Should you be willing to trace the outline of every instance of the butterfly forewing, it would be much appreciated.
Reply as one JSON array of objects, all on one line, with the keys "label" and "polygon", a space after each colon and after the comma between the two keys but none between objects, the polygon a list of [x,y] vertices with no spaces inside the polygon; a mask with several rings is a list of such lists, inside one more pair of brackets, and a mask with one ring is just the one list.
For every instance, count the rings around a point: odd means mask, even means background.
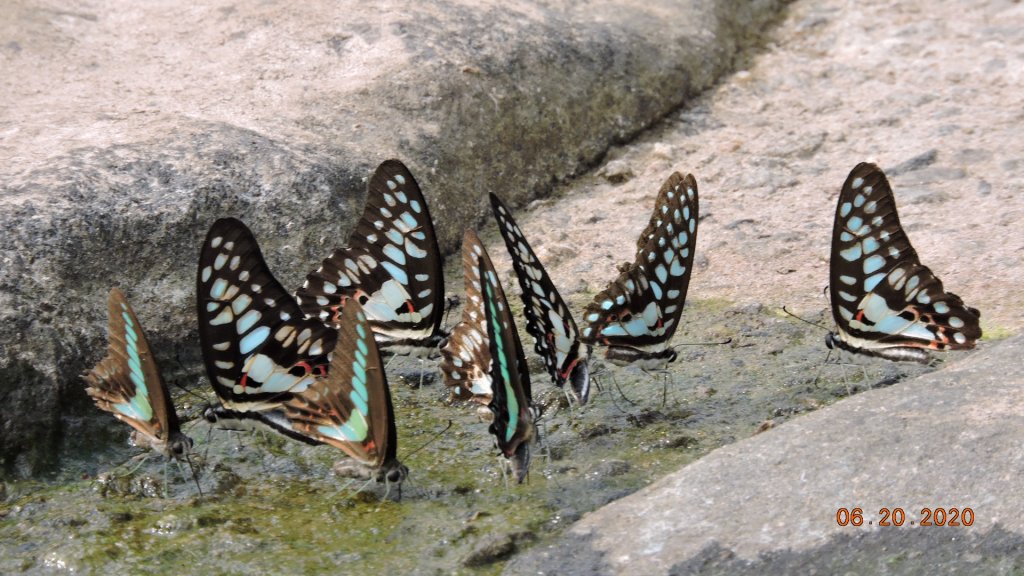
[{"label": "butterfly forewing", "polygon": [[535,340],[535,351],[541,356],[554,383],[561,388],[569,379],[573,384],[574,391],[581,403],[585,403],[589,393],[589,376],[586,371],[589,351],[579,340],[579,331],[568,308],[507,208],[496,195],[491,194],[490,198],[494,214],[513,264],[522,293],[527,330]]},{"label": "butterfly forewing", "polygon": [[941,281],[919,260],[900,224],[892,190],[883,172],[873,164],[863,163],[855,167],[846,180],[839,198],[833,230],[829,285],[834,318],[839,328],[839,344],[851,350],[897,359],[926,360],[926,355],[913,351],[884,351],[891,348],[965,349],[972,347],[981,334],[978,311],[965,305],[958,296],[944,291]]},{"label": "butterfly forewing", "polygon": [[464,273],[465,298],[461,322],[454,327],[441,351],[442,358],[440,366],[446,385],[450,388],[452,397],[461,400],[472,400],[486,405],[491,401],[492,391],[490,371],[491,358],[487,335],[481,290],[478,261],[486,253],[475,232],[468,230],[464,233],[462,248],[462,258]]},{"label": "butterfly forewing", "polygon": [[495,435],[498,447],[505,456],[511,459],[519,481],[524,480],[529,464],[529,443],[534,433],[534,417],[529,372],[516,327],[498,278],[486,252],[478,260],[479,275],[481,279],[481,291],[491,359],[490,372],[493,384],[493,395],[489,407],[495,416],[489,430]]},{"label": "butterfly forewing", "polygon": [[388,160],[381,164],[371,178],[364,212],[346,247],[336,251],[324,261],[318,270],[308,275],[303,287],[297,291],[297,298],[304,313],[336,327],[340,320],[340,311],[349,299],[356,299],[361,303],[378,337],[395,340],[421,340],[436,336],[440,328],[444,303],[441,261],[431,218],[422,192],[409,170],[399,160]]},{"label": "butterfly forewing", "polygon": [[689,174],[684,177],[676,172],[661,187],[652,218],[640,239],[643,244],[632,264],[622,269],[619,276],[589,304],[584,313],[585,327],[582,334],[582,341],[654,351],[663,350],[676,330],[685,299],[694,260],[698,219],[698,195],[695,179]]},{"label": "butterfly forewing", "polygon": [[87,391],[98,407],[109,412],[144,435],[151,446],[169,456],[181,456],[184,447],[191,446],[191,441],[180,433],[180,425],[167,389],[156,364],[141,325],[121,291],[115,288],[108,295],[108,355],[84,376],[88,385]]},{"label": "butterfly forewing", "polygon": [[260,411],[276,408],[292,394],[304,390],[327,367],[328,355],[335,345],[335,331],[315,319],[306,319],[292,297],[272,275],[250,230],[239,220],[228,218],[216,221],[209,231],[201,251],[197,279],[197,306],[201,347],[211,384],[225,408],[241,411]]},{"label": "butterfly forewing", "polygon": [[346,305],[342,313],[337,344],[334,350],[327,376],[319,379],[302,393],[294,396],[285,406],[287,416],[296,430],[320,441],[335,446],[361,462],[376,468],[396,466],[397,437],[390,391],[367,315],[357,301]]}]

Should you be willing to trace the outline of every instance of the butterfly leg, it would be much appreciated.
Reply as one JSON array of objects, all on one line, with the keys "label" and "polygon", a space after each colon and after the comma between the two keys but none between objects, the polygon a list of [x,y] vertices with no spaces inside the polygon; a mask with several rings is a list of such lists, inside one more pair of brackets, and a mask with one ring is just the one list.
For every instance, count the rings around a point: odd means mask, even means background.
[{"label": "butterfly leg", "polygon": [[511,467],[511,464],[508,459],[499,453],[498,458],[499,467],[501,471],[503,480],[505,487],[506,492],[510,492],[509,477],[509,471]]},{"label": "butterfly leg", "polygon": [[126,478],[132,476],[149,458],[153,452],[148,452],[142,455],[134,457],[139,458],[139,462],[126,473],[121,477]]},{"label": "butterfly leg", "polygon": [[[616,400],[614,393],[609,388],[609,396],[613,404],[617,410],[623,414],[629,415],[629,412],[621,407]],[[616,389],[619,389],[618,385],[613,374],[611,378],[614,385]],[[619,390],[619,391],[621,395],[621,390]],[[624,394],[622,398],[625,398]]]},{"label": "butterfly leg", "polygon": [[617,380],[613,373],[612,380],[615,387],[618,391],[622,398],[630,404],[636,407],[637,403],[631,400],[625,396],[617,382]]},{"label": "butterfly leg", "polygon": [[193,465],[190,456],[186,453],[185,457],[193,477],[200,498],[202,498],[203,494],[199,483],[196,469]]}]

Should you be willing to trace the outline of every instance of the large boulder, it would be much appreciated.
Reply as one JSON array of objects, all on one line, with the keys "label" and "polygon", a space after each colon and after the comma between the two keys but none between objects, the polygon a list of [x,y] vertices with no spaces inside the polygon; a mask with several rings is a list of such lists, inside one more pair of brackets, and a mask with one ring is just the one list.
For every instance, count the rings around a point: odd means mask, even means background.
[{"label": "large boulder", "polygon": [[305,273],[344,239],[362,207],[366,176],[383,158],[400,157],[413,169],[429,200],[444,251],[454,248],[463,228],[481,222],[488,192],[497,192],[513,205],[546,192],[555,184],[594,165],[612,144],[626,141],[713,83],[777,13],[784,0],[618,1],[597,5],[570,3],[435,1],[386,6],[354,2],[266,3],[253,7],[217,0],[198,7],[180,3],[83,2],[73,10],[57,10],[38,0],[12,2],[0,15],[0,86],[6,98],[0,113],[0,448],[2,474],[27,475],[52,467],[61,451],[89,446],[88,402],[78,375],[102,355],[105,336],[104,297],[110,286],[122,286],[137,309],[170,379],[191,382],[201,372],[194,321],[194,266],[200,239],[216,217],[242,217],[254,230],[282,283],[297,287]]}]

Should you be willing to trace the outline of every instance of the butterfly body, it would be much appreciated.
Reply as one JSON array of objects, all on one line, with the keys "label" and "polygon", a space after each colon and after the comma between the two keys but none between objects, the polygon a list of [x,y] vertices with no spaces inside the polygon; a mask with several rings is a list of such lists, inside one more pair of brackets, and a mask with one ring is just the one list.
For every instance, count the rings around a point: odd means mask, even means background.
[{"label": "butterfly body", "polygon": [[261,420],[254,414],[276,410],[293,395],[306,389],[326,371],[329,353],[336,342],[336,331],[315,319],[307,319],[291,296],[272,275],[250,230],[241,222],[231,217],[215,221],[208,233],[200,255],[197,277],[197,310],[201,347],[209,378],[221,404],[226,411],[223,416],[249,414],[256,420]]},{"label": "butterfly body", "polygon": [[685,300],[694,259],[699,211],[697,185],[692,175],[681,176],[678,172],[672,174],[659,191],[654,212],[648,225],[638,240],[638,249],[633,263],[621,266],[619,276],[589,304],[584,312],[585,326],[580,337],[583,342],[607,347],[604,358],[616,364],[638,364],[642,367],[662,367],[677,357],[668,344],[677,327]]},{"label": "butterfly body", "polygon": [[192,440],[183,434],[168,391],[158,369],[140,323],[121,291],[115,288],[110,291],[108,298],[108,355],[83,376],[88,385],[86,391],[99,408],[109,412],[133,428],[132,441],[137,446],[151,449],[168,457],[178,459],[185,457],[192,447]]},{"label": "butterfly body", "polygon": [[941,281],[921,262],[899,222],[892,190],[883,172],[873,164],[861,163],[852,170],[840,193],[833,230],[829,284],[833,315],[838,330],[826,336],[826,346],[897,361],[929,362],[928,350],[952,350],[973,348],[981,333],[978,310],[965,305],[959,296],[944,291]]},{"label": "butterfly body", "polygon": [[581,404],[585,404],[589,396],[589,362],[590,347],[581,342],[578,328],[569,310],[508,209],[493,192],[490,196],[493,212],[511,258],[522,293],[527,330],[534,338],[536,351],[543,359],[554,384],[560,388],[569,382],[574,394]]},{"label": "butterfly body", "polygon": [[334,328],[339,326],[342,308],[353,299],[361,304],[372,325],[380,349],[396,354],[409,354],[422,357],[434,355],[444,335],[441,330],[444,302],[443,276],[439,251],[428,207],[419,186],[409,170],[399,160],[388,160],[381,164],[370,179],[365,209],[345,248],[337,249],[316,271],[310,273],[296,297],[303,313]]},{"label": "butterfly body", "polygon": [[375,472],[377,480],[400,484],[407,477],[408,469],[397,460],[397,434],[390,391],[368,316],[357,301],[346,305],[340,317],[338,342],[333,352],[329,372],[303,392],[292,397],[284,407],[286,416],[295,430],[319,442],[334,446]]},{"label": "butterfly body", "polygon": [[310,445],[318,445],[322,443],[295,430],[291,422],[281,409],[252,412],[227,409],[222,406],[211,406],[204,409],[203,416],[208,423],[222,430],[245,432],[256,432],[261,425],[291,439]]}]

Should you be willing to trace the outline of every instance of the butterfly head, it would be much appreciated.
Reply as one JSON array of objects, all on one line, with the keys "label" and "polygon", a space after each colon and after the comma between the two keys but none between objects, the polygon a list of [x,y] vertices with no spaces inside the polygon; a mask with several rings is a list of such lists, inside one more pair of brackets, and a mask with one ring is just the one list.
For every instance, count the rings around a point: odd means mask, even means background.
[{"label": "butterfly head", "polygon": [[571,367],[568,379],[577,398],[581,405],[586,404],[589,397],[590,389],[590,379],[588,362],[584,359],[580,359]]},{"label": "butterfly head", "polygon": [[177,460],[184,458],[192,451],[193,443],[192,439],[180,432],[174,432],[171,436],[167,444],[167,451],[169,456]]},{"label": "butterfly head", "polygon": [[827,348],[831,350],[840,347],[839,342],[839,338],[835,333],[830,331],[826,334],[825,339],[825,343]]},{"label": "butterfly head", "polygon": [[378,470],[376,478],[377,482],[383,482],[387,484],[394,484],[401,485],[408,476],[409,470],[405,465],[396,460],[392,460],[383,464]]}]

